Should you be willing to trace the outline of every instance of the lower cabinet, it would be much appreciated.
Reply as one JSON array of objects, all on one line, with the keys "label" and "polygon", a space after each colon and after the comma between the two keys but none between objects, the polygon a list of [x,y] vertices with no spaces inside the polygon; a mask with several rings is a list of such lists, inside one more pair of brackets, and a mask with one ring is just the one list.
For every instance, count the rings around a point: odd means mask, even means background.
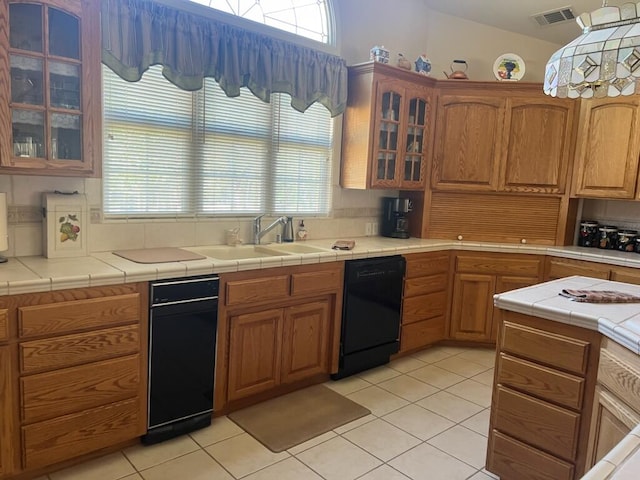
[{"label": "lower cabinet", "polygon": [[596,388],[589,442],[589,454],[587,460],[587,468],[592,467],[600,460],[614,447],[634,428],[640,423],[640,358],[635,354],[618,345],[607,338],[603,338],[598,373],[598,384]]},{"label": "lower cabinet", "polygon": [[[3,420],[0,430],[0,464],[4,473],[26,474],[31,471],[47,467],[137,438],[146,432],[147,334],[148,288],[146,283],[97,287],[0,297],[0,308],[7,308],[9,321],[14,325],[10,330],[13,334],[6,347],[0,347],[0,395]],[[6,402],[7,375],[11,375],[12,401]],[[7,434],[5,424],[18,422]]]},{"label": "lower cabinet", "polygon": [[572,480],[580,478],[584,473],[588,447],[588,436],[597,371],[600,336],[598,332],[502,310],[499,327],[497,364],[492,400],[487,460],[487,470],[497,475],[503,480]]},{"label": "lower cabinet", "polygon": [[448,252],[434,252],[432,253],[420,253],[405,255],[407,263],[405,277],[401,326],[400,349],[399,353],[404,353],[416,350],[435,343],[445,338],[446,328],[446,318],[449,300],[448,289],[448,274],[450,261]]},{"label": "lower cabinet", "polygon": [[251,272],[221,274],[220,318],[218,324],[218,346],[214,408],[217,413],[226,412],[294,389],[301,386],[326,380],[338,367],[343,276],[343,263],[335,262],[325,266],[309,265],[269,269]]},{"label": "lower cabinet", "polygon": [[544,280],[546,281],[576,275],[615,281],[634,284],[640,284],[640,270],[635,268],[609,265],[601,263],[570,259],[566,259],[553,257],[547,257],[545,261],[545,267]]},{"label": "lower cabinet", "polygon": [[273,389],[279,385],[298,381],[317,374],[328,373],[328,361],[329,301],[325,300],[306,304],[230,317],[228,400],[235,400]]},{"label": "lower cabinet", "polygon": [[502,254],[481,253],[477,254],[457,253],[455,257],[455,271],[453,285],[451,315],[449,331],[449,338],[457,340],[474,341],[485,343],[495,343],[497,334],[498,314],[493,305],[493,295],[499,293],[539,283],[542,276],[542,258],[534,255]]}]

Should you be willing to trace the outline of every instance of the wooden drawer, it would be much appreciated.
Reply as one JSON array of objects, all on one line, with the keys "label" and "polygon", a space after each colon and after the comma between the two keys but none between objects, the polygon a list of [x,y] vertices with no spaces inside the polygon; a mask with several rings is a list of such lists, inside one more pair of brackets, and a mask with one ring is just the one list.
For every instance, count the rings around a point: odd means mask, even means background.
[{"label": "wooden drawer", "polygon": [[31,341],[20,343],[19,348],[20,367],[21,373],[31,373],[62,368],[138,352],[140,348],[140,338],[139,325],[126,326],[78,334]]},{"label": "wooden drawer", "polygon": [[22,419],[26,423],[44,420],[134,397],[138,394],[140,383],[140,359],[139,355],[125,357],[21,378],[22,404]]},{"label": "wooden drawer", "polygon": [[633,284],[640,285],[640,269],[633,268],[617,267],[615,266],[611,268],[610,280],[620,282]]},{"label": "wooden drawer", "polygon": [[139,399],[131,399],[113,404],[22,427],[23,453],[23,467],[28,469],[46,466],[104,448],[112,446],[134,438],[143,434],[139,410]]},{"label": "wooden drawer", "polygon": [[604,264],[601,264],[577,260],[565,259],[547,258],[545,269],[545,280],[550,280],[578,275],[607,280],[610,274],[610,267]]},{"label": "wooden drawer", "polygon": [[445,338],[445,316],[437,317],[401,326],[401,334],[400,347],[402,352],[413,350],[424,347],[439,341]]},{"label": "wooden drawer", "polygon": [[447,293],[442,291],[429,294],[404,299],[402,310],[402,321],[403,325],[439,316],[445,316],[447,307]]},{"label": "wooden drawer", "polygon": [[439,273],[443,273],[447,274],[449,270],[449,255],[440,253],[420,253],[418,254],[410,254],[405,256],[407,261],[406,266],[406,278],[414,278]]},{"label": "wooden drawer", "polygon": [[538,258],[525,259],[521,258],[516,259],[512,258],[502,258],[490,256],[476,256],[458,255],[456,259],[456,272],[468,272],[480,274],[482,273],[500,275],[509,275],[535,277],[539,275],[542,261]]},{"label": "wooden drawer", "polygon": [[18,308],[19,337],[26,337],[40,335],[61,334],[84,330],[107,327],[113,325],[138,322],[141,316],[140,307],[140,297],[138,293],[106,297],[60,302],[51,304],[24,306]]},{"label": "wooden drawer", "polygon": [[340,268],[330,270],[321,270],[312,272],[298,273],[291,274],[291,295],[306,295],[314,293],[318,293],[340,291],[341,293],[343,286],[343,280]]},{"label": "wooden drawer", "polygon": [[413,297],[447,289],[448,273],[440,273],[432,275],[413,278],[405,280],[404,291],[404,298]]},{"label": "wooden drawer", "polygon": [[608,339],[605,339],[604,346],[601,350],[598,371],[598,382],[603,385],[639,414],[640,414],[640,358],[632,352]]},{"label": "wooden drawer", "polygon": [[250,303],[271,300],[283,299],[288,297],[290,292],[290,275],[281,275],[255,279],[240,280],[230,281],[226,283],[226,305],[236,305],[244,303]]},{"label": "wooden drawer", "polygon": [[8,314],[8,310],[4,309],[0,309],[0,342],[6,342],[9,338],[9,327]]},{"label": "wooden drawer", "polygon": [[586,373],[589,349],[589,343],[584,341],[505,321],[501,337],[501,349],[519,356],[574,373],[582,375]]},{"label": "wooden drawer", "polygon": [[578,433],[581,415],[503,387],[498,386],[495,393],[496,412],[493,425],[497,430],[515,438],[518,438],[537,448],[550,451],[567,461],[574,461],[577,453]]},{"label": "wooden drawer", "polygon": [[574,465],[547,454],[532,447],[494,430],[490,436],[491,442],[487,459],[487,470],[505,479],[532,480],[574,480]]},{"label": "wooden drawer", "polygon": [[554,403],[578,410],[582,408],[585,382],[583,378],[542,366],[501,353],[499,360],[498,377],[498,383],[508,386]]}]

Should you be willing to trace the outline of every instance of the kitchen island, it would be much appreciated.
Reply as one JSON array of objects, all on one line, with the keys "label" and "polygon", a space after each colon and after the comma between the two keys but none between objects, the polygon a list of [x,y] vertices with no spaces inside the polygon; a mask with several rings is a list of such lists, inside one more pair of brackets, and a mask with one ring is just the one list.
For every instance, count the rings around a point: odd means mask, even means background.
[{"label": "kitchen island", "polygon": [[564,289],[609,290],[640,296],[640,286],[579,276],[572,276],[496,295],[493,302],[500,309],[501,317],[492,407],[487,468],[506,480],[510,478],[537,479],[582,478],[592,480],[619,480],[637,478],[640,461],[639,389],[640,380],[640,303],[596,303],[578,302],[560,295]]}]

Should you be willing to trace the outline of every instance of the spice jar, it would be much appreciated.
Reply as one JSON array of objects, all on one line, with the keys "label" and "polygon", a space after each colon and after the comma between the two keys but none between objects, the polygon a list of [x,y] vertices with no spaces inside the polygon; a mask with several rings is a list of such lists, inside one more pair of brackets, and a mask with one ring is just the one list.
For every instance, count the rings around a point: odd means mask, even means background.
[{"label": "spice jar", "polygon": [[621,251],[633,252],[635,247],[636,240],[638,237],[638,232],[634,230],[621,229],[618,233],[617,245],[617,249]]},{"label": "spice jar", "polygon": [[580,223],[580,230],[578,238],[578,246],[587,247],[594,247],[598,246],[598,238],[599,240],[598,231],[598,222],[585,220]]},{"label": "spice jar", "polygon": [[599,228],[599,241],[598,248],[605,249],[615,249],[617,245],[618,231],[618,227],[609,225],[605,225],[600,227]]}]

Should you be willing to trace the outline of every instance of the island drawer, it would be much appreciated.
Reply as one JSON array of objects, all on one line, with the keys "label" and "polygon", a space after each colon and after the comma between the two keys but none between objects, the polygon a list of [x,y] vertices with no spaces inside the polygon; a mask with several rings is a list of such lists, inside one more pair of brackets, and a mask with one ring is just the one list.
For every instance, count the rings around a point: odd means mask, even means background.
[{"label": "island drawer", "polygon": [[581,340],[510,322],[504,320],[501,338],[501,349],[515,355],[581,375],[586,374],[589,350],[589,343]]},{"label": "island drawer", "polygon": [[529,444],[537,448],[548,450],[567,461],[574,461],[576,457],[578,434],[581,415],[500,386],[495,391],[494,401],[496,405],[493,427],[503,433],[524,440]]},{"label": "island drawer", "polygon": [[290,291],[290,275],[273,276],[260,278],[240,280],[233,280],[226,282],[226,305],[234,305],[272,300],[283,299],[289,297]]},{"label": "island drawer", "polygon": [[584,393],[584,379],[573,375],[542,366],[502,353],[499,358],[498,375],[498,383],[549,401],[577,410],[582,408]]},{"label": "island drawer", "polygon": [[489,454],[487,460],[487,470],[504,478],[523,480],[574,480],[574,465],[531,447],[499,432],[494,430],[490,437]]},{"label": "island drawer", "polygon": [[140,386],[140,355],[126,357],[50,372],[38,374],[21,378],[22,406],[22,420],[27,423],[45,420],[137,396]]},{"label": "island drawer", "polygon": [[21,338],[41,335],[62,334],[91,329],[108,327],[114,325],[138,322],[141,316],[140,307],[140,293],[122,295],[58,302],[49,304],[24,306],[18,307],[18,318],[19,334]]},{"label": "island drawer", "polygon": [[140,325],[131,325],[83,333],[24,342],[19,344],[20,371],[24,374],[73,366],[137,352],[140,348]]},{"label": "island drawer", "polygon": [[640,357],[634,353],[608,339],[605,339],[600,354],[600,359],[598,369],[598,381],[628,405],[640,415]]}]

